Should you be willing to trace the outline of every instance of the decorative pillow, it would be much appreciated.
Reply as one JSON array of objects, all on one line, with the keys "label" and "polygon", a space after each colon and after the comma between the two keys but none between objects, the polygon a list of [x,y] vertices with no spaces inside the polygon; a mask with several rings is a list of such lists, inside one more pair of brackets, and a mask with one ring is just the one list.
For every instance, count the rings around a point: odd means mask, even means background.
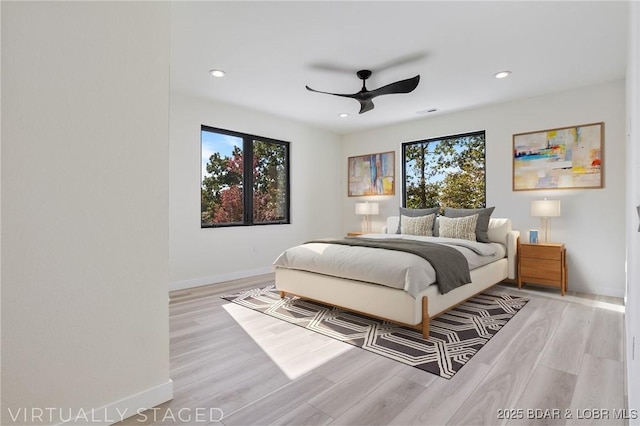
[{"label": "decorative pillow", "polygon": [[474,215],[457,218],[449,218],[443,216],[439,218],[439,236],[445,238],[455,238],[476,241],[476,232],[475,232],[479,215],[475,213]]},{"label": "decorative pillow", "polygon": [[486,243],[490,242],[487,232],[491,215],[496,207],[473,209],[458,209],[445,207],[444,212],[444,216],[451,218],[456,218],[474,215],[474,214],[478,214],[478,218],[475,232],[477,241]]},{"label": "decorative pillow", "polygon": [[402,226],[402,216],[411,217],[426,216],[432,214],[438,215],[440,208],[438,207],[431,208],[425,209],[412,209],[400,207],[399,210],[399,214],[400,220],[396,234],[400,234]]},{"label": "decorative pillow", "polygon": [[423,236],[433,236],[433,223],[435,219],[435,214],[429,214],[431,215],[417,217],[401,216],[401,234],[405,234]]}]

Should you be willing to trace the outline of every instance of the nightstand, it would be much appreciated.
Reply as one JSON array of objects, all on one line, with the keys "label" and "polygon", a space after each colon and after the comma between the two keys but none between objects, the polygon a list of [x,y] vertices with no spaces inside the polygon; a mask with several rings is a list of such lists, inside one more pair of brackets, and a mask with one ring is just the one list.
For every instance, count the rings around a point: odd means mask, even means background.
[{"label": "nightstand", "polygon": [[567,281],[566,250],[564,244],[558,243],[541,243],[531,244],[518,242],[518,287],[522,288],[523,283],[527,282],[559,288],[563,297],[567,289]]}]

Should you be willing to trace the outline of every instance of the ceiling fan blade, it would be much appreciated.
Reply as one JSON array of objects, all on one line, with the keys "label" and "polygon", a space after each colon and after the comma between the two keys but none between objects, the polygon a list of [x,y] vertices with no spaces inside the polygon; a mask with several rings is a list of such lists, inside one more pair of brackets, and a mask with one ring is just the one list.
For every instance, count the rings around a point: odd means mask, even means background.
[{"label": "ceiling fan blade", "polygon": [[352,75],[354,72],[353,68],[336,64],[330,63],[314,63],[310,64],[310,68],[321,71],[327,71],[337,73],[347,74]]},{"label": "ceiling fan blade", "polygon": [[369,98],[368,100],[360,101],[361,107],[359,114],[362,114],[373,109],[374,109],[374,105],[372,101]]},{"label": "ceiling fan blade", "polygon": [[313,92],[331,95],[349,98],[355,99],[360,103],[361,107],[359,114],[366,112],[374,108],[373,102],[368,98],[362,98],[362,91],[355,94],[341,94],[321,91],[313,89],[308,86],[305,86],[308,90]]},{"label": "ceiling fan blade", "polygon": [[404,55],[390,60],[386,62],[372,68],[374,70],[378,73],[387,69],[396,67],[423,60],[427,56],[427,52],[419,52],[421,51],[411,54]]},{"label": "ceiling fan blade", "polygon": [[358,93],[354,94],[341,94],[328,92],[316,90],[309,87],[310,86],[305,86],[307,90],[318,93],[327,94],[336,96],[352,98],[356,98],[356,95],[358,95]]},{"label": "ceiling fan blade", "polygon": [[420,80],[420,76],[418,75],[412,78],[395,82],[379,88],[374,90],[368,91],[371,98],[378,96],[390,94],[403,93],[408,93],[413,91],[417,87]]}]

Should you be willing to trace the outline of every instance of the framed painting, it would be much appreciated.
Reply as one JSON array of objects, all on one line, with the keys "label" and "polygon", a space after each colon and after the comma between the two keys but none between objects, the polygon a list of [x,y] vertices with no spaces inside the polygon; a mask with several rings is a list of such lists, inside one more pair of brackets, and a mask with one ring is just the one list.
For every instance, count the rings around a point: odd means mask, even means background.
[{"label": "framed painting", "polygon": [[604,132],[604,122],[517,134],[513,135],[513,191],[534,190],[603,188],[603,163],[602,159]]},{"label": "framed painting", "polygon": [[348,197],[379,195],[395,195],[395,151],[371,154],[351,157],[348,158]]}]

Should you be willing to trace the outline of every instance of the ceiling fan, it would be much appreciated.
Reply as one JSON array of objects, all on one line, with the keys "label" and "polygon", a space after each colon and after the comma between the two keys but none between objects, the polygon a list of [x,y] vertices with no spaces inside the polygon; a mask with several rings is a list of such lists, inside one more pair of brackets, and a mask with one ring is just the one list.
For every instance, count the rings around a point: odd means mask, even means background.
[{"label": "ceiling fan", "polygon": [[326,92],[313,89],[308,86],[305,86],[307,90],[314,92],[328,94],[343,97],[353,98],[361,104],[360,114],[372,110],[374,106],[372,99],[378,96],[391,94],[408,93],[412,92],[417,86],[420,79],[420,75],[416,75],[415,77],[395,82],[373,90],[368,90],[366,87],[366,81],[371,75],[373,71],[367,70],[361,70],[356,73],[363,83],[362,88],[359,92],[352,94],[342,94]]}]

